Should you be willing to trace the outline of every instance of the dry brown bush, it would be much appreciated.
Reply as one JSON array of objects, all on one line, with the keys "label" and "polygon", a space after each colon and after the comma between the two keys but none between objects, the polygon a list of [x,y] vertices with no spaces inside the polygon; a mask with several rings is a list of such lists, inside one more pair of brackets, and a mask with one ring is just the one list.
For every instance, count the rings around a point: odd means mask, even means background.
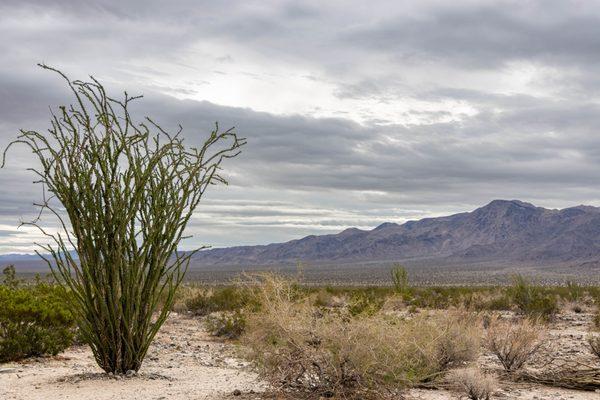
[{"label": "dry brown bush", "polygon": [[594,329],[599,330],[600,330],[600,305],[593,316],[592,324]]},{"label": "dry brown bush", "polygon": [[492,375],[486,374],[480,371],[479,369],[471,367],[451,371],[447,376],[447,380],[454,389],[462,393],[460,398],[467,398],[471,400],[489,400],[492,395],[498,388],[498,383],[496,378]]},{"label": "dry brown bush", "polygon": [[186,313],[189,309],[187,303],[192,299],[197,296],[198,293],[204,291],[204,289],[199,287],[188,285],[181,285],[178,289],[174,297],[172,308],[172,311],[179,313]]},{"label": "dry brown bush", "polygon": [[545,329],[540,323],[527,319],[516,321],[501,320],[496,316],[490,320],[485,341],[486,348],[496,356],[506,371],[510,373],[519,370],[533,355],[537,353],[542,344],[542,339],[545,334]]},{"label": "dry brown bush", "polygon": [[590,334],[587,339],[587,342],[591,352],[600,359],[600,335],[596,335]]},{"label": "dry brown bush", "polygon": [[325,310],[315,308],[310,300],[298,296],[295,283],[270,275],[263,275],[254,286],[261,305],[260,310],[247,316],[246,330],[241,340],[248,350],[248,356],[255,361],[265,377],[278,388],[316,396],[336,396],[350,398],[374,396],[379,399],[385,393],[392,393],[412,384],[431,381],[440,375],[450,366],[474,359],[478,354],[480,335],[476,318],[470,314],[457,311],[417,317],[407,320],[379,313],[354,317],[344,310]]}]

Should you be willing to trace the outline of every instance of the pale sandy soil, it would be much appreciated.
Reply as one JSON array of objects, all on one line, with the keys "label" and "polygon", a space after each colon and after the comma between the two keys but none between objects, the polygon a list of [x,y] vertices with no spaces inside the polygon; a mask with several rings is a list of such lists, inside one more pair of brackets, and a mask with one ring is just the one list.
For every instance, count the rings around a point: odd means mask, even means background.
[{"label": "pale sandy soil", "polygon": [[79,346],[71,348],[57,357],[0,365],[0,370],[14,368],[8,372],[0,373],[0,399],[5,400],[97,399],[102,400],[114,399],[141,400],[217,399],[231,396],[234,390],[240,390],[246,399],[254,397],[250,393],[264,391],[264,386],[243,361],[233,357],[234,350],[232,346],[213,339],[205,333],[199,320],[176,315],[172,315],[159,334],[147,357],[138,377],[115,379],[109,377],[98,368],[88,348]]},{"label": "pale sandy soil", "polygon": [[[174,314],[169,319],[158,336],[138,376],[116,379],[103,374],[96,365],[88,349],[80,346],[72,347],[58,357],[29,360],[24,362],[0,365],[0,400],[60,399],[85,400],[91,399],[106,400],[163,399],[167,400],[198,399],[206,400],[278,398],[262,395],[268,386],[259,380],[248,364],[235,356],[235,345],[212,338],[204,331],[201,320]],[[545,351],[535,360],[535,364],[545,363],[550,359],[574,359],[587,363],[597,362],[588,353],[583,340],[588,331],[591,314],[568,313],[561,316],[552,324]],[[501,382],[500,389],[492,399],[557,400],[600,400],[600,392],[576,391],[523,383]],[[406,395],[406,399],[438,400],[459,398],[457,393],[441,390],[411,390]],[[499,366],[491,355],[483,354],[478,362],[486,371],[499,372]],[[233,396],[236,389],[240,391],[241,396]]]}]

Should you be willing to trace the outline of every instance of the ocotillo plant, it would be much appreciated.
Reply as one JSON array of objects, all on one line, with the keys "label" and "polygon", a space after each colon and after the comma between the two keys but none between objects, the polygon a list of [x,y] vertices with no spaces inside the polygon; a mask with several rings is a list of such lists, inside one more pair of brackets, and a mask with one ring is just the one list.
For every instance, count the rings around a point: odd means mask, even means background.
[{"label": "ocotillo plant", "polygon": [[[47,134],[22,129],[14,143],[26,144],[39,160],[41,167],[32,170],[52,196],[37,204],[41,213],[47,210],[57,218],[61,228],[58,233],[52,234],[40,225],[39,218],[31,223],[52,239],[50,245],[42,244],[38,253],[50,266],[56,280],[72,292],[73,311],[78,318],[81,335],[90,346],[97,363],[105,372],[122,373],[139,370],[151,342],[168,315],[174,294],[184,275],[193,252],[182,252],[177,250],[187,224],[209,185],[227,182],[219,173],[222,160],[237,156],[245,141],[232,130],[221,132],[217,127],[200,147],[189,147],[184,144],[180,126],[177,133],[170,134],[149,118],[135,124],[129,111],[130,103],[140,97],[131,97],[125,92],[123,100],[112,99],[98,81],[72,81],[60,71],[44,65],[40,67],[56,72],[65,80],[74,96],[74,105],[60,107],[52,112],[51,127]],[[53,196],[60,202],[66,215],[49,201]]]},{"label": "ocotillo plant", "polygon": [[397,293],[401,294],[405,293],[408,287],[408,274],[406,270],[402,265],[398,264],[394,264],[390,272],[394,289]]}]

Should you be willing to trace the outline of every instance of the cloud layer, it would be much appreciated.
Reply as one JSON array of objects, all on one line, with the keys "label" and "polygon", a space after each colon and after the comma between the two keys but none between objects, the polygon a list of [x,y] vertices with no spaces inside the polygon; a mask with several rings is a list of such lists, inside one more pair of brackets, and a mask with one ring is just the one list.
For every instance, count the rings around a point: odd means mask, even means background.
[{"label": "cloud layer", "polygon": [[[315,233],[335,232],[350,226],[369,228],[378,224],[469,210],[495,198],[516,198],[553,208],[585,203],[600,206],[600,78],[600,2],[482,1],[338,2],[214,2],[180,1],[167,5],[158,1],[6,1],[0,4],[0,145],[5,146],[21,127],[42,130],[48,127],[48,107],[69,102],[68,94],[58,78],[34,66],[41,61],[61,68],[75,79],[94,74],[114,92],[144,93],[145,98],[136,104],[136,116],[151,116],[172,130],[181,122],[188,142],[199,143],[217,120],[222,127],[234,126],[250,142],[241,157],[225,165],[232,186],[211,191],[190,226],[189,233],[196,235],[185,246],[252,244],[280,241]],[[29,251],[37,235],[32,230],[15,230],[19,220],[33,216],[32,202],[40,198],[42,189],[32,184],[33,176],[24,170],[35,162],[23,148],[9,154],[9,166],[0,172],[0,252]]]}]

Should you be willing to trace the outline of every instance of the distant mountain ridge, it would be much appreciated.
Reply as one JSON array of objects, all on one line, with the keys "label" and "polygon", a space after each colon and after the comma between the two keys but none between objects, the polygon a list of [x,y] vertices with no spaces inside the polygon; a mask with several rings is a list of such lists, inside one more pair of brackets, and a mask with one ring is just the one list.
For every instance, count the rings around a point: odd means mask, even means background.
[{"label": "distant mountain ridge", "polygon": [[402,224],[384,223],[371,230],[347,229],[337,234],[321,235],[312,235],[288,242],[257,246],[242,246],[205,250],[195,255],[193,262],[194,267],[226,265],[230,266],[287,264],[299,261],[315,263],[349,263],[366,261],[412,260],[433,259],[469,263],[489,261],[541,263],[596,262],[600,259],[600,208],[582,205],[559,210],[542,208],[517,200],[495,200],[473,211],[435,218],[427,218]]}]

